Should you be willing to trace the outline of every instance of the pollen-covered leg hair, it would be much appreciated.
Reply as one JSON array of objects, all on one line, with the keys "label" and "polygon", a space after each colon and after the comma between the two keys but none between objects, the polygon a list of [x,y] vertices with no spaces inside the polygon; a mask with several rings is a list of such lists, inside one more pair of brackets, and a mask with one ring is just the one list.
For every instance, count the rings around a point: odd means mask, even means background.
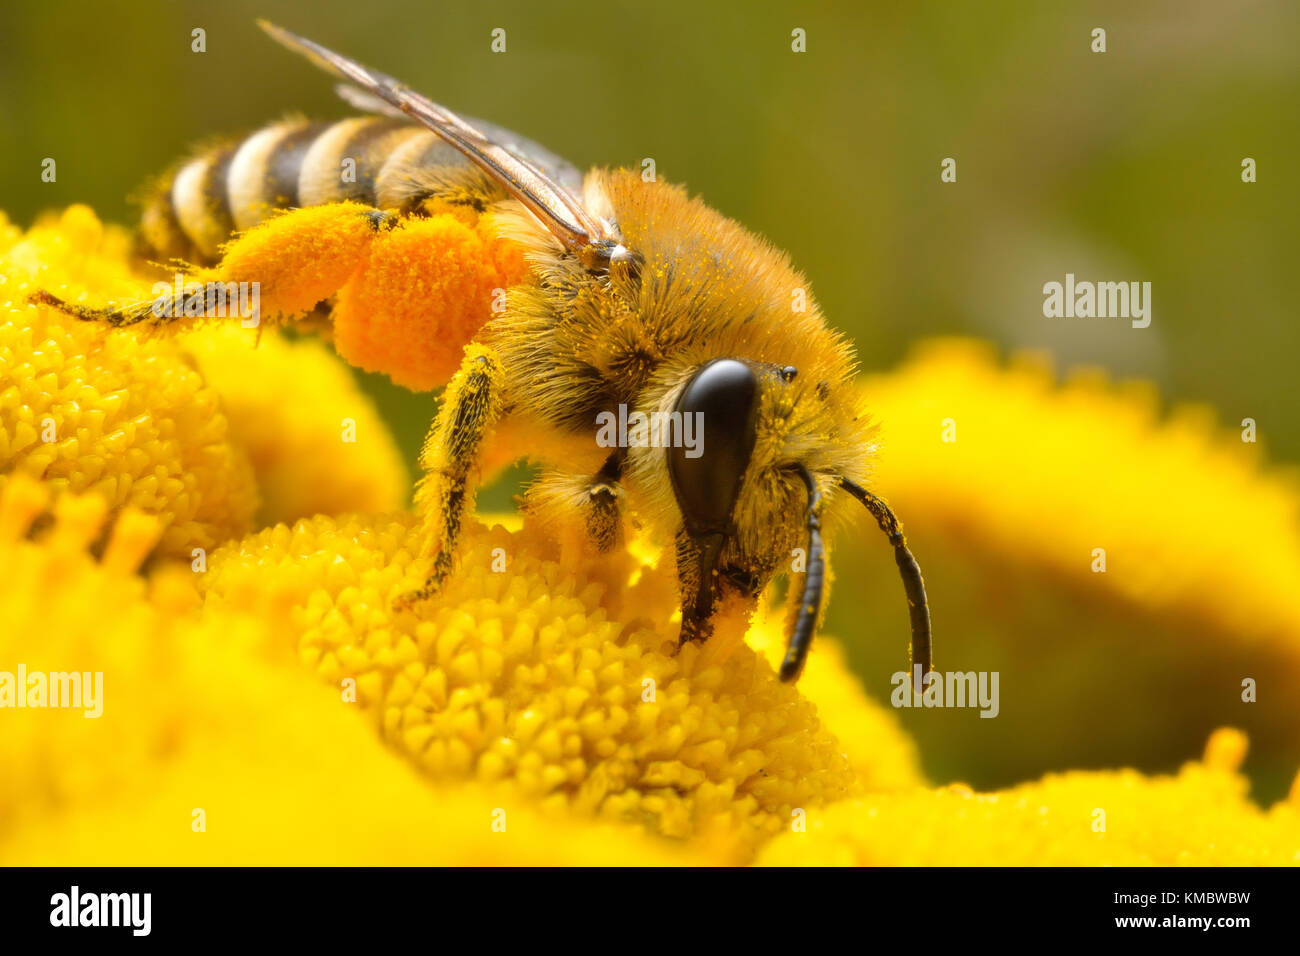
[{"label": "pollen-covered leg hair", "polygon": [[155,315],[153,300],[134,303],[126,306],[107,308],[93,308],[67,302],[42,289],[27,296],[30,303],[47,306],[87,322],[100,322],[116,327],[132,326],[147,321],[162,323],[174,320],[164,316]]},{"label": "pollen-covered leg hair", "polygon": [[619,484],[621,478],[623,450],[619,449],[610,455],[595,476],[548,471],[529,485],[525,500],[525,509],[529,515],[547,528],[549,533],[565,547],[580,552],[608,555],[623,540],[622,527],[623,491]]},{"label": "pollen-covered leg hair", "polygon": [[423,588],[398,598],[398,607],[407,606],[435,595],[450,572],[466,508],[472,503],[473,491],[470,478],[488,432],[500,417],[504,393],[501,365],[494,351],[484,346],[470,345],[460,369],[447,386],[439,412],[426,439],[421,455],[421,464],[426,473],[416,492],[415,504],[422,517],[422,557],[432,557],[434,563]]},{"label": "pollen-covered leg hair", "polygon": [[683,530],[678,535],[676,541],[676,558],[681,598],[681,629],[679,637],[679,647],[694,641],[706,641],[712,633],[712,621],[716,603],[717,561],[726,537],[720,534],[700,539],[693,538]]},{"label": "pollen-covered leg hair", "polygon": [[841,486],[869,510],[894,547],[895,559],[903,580],[908,601],[912,636],[911,649],[912,664],[921,666],[921,685],[915,689],[919,692],[923,690],[925,677],[932,669],[931,623],[924,585],[919,566],[907,547],[899,521],[884,501],[847,479],[840,479]]},{"label": "pollen-covered leg hair", "polygon": [[317,304],[337,292],[362,265],[377,234],[395,224],[396,219],[381,211],[355,202],[342,202],[291,210],[274,216],[241,234],[224,247],[222,261],[213,269],[215,280],[228,283],[253,282],[258,284],[261,313],[266,316],[290,318],[308,314]]},{"label": "pollen-covered leg hair", "polygon": [[[275,216],[237,236],[224,247],[221,262],[207,269],[177,265],[182,286],[192,283],[219,285],[225,288],[256,288],[259,316],[292,318],[308,314],[316,305],[338,291],[364,262],[375,235],[396,221],[384,212],[351,201],[292,210]],[[93,308],[67,303],[46,292],[36,292],[29,300],[50,306],[80,319],[121,327],[145,323],[158,326],[188,325],[211,316],[193,313],[166,296],[115,308]],[[223,301],[228,301],[228,293],[223,290]]]},{"label": "pollen-covered leg hair", "polygon": [[585,505],[587,534],[599,553],[607,553],[617,545],[621,538],[621,505],[622,493],[618,483],[621,477],[622,462],[620,453],[610,455],[587,489],[587,500]]}]

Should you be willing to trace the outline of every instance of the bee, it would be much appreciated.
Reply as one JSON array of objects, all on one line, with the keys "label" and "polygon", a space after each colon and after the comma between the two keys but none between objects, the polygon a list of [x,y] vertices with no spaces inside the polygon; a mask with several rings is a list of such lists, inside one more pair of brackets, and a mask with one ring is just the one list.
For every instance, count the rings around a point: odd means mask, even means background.
[{"label": "bee", "polygon": [[[528,268],[507,290],[503,310],[486,318],[464,347],[422,451],[423,477],[415,494],[428,573],[424,587],[399,599],[401,607],[434,597],[453,570],[463,521],[473,502],[478,464],[492,431],[508,424],[531,438],[530,456],[543,466],[524,498],[525,509],[573,517],[596,553],[613,550],[633,514],[658,542],[674,545],[681,606],[680,642],[708,640],[722,606],[753,609],[776,575],[789,574],[789,643],[779,671],[781,680],[794,681],[803,669],[827,594],[826,522],[860,503],[890,540],[908,601],[913,665],[928,675],[931,665],[930,619],[922,576],[895,515],[867,486],[876,432],[856,386],[852,343],[827,325],[814,301],[795,311],[791,297],[806,286],[784,253],[675,186],[628,170],[595,169],[585,176],[543,148],[497,127],[464,119],[387,76],[272,24],[259,23],[273,38],[344,80],[343,98],[374,115],[328,124],[289,120],[188,162],[156,194],[142,215],[141,238],[151,256],[254,270],[257,257],[241,256],[240,234],[276,213],[298,251],[271,281],[283,313],[305,312],[336,292],[368,252],[365,239],[439,208],[468,207],[491,218],[495,232],[521,249]],[[39,293],[38,299],[85,319],[127,326],[152,318],[140,308],[94,310]],[[338,176],[340,156],[356,159],[351,182]],[[341,211],[325,228],[305,210]]]}]

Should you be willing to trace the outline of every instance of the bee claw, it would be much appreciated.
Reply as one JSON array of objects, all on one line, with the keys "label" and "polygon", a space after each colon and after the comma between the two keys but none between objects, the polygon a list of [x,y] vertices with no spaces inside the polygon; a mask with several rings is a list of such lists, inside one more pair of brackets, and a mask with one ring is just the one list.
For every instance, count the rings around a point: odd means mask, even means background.
[{"label": "bee claw", "polygon": [[445,570],[438,568],[427,578],[423,586],[396,596],[391,603],[392,611],[397,612],[414,610],[415,606],[433,599],[438,596],[447,575]]},{"label": "bee claw", "polygon": [[679,652],[687,643],[705,643],[712,632],[712,626],[710,621],[699,619],[694,613],[688,613],[684,608],[682,616],[682,623],[677,642]]}]

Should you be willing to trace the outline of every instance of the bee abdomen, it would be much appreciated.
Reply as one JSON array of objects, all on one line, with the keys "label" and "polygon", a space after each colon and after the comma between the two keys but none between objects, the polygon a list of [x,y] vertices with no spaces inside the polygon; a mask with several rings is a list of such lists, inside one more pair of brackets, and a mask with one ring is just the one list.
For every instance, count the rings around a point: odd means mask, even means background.
[{"label": "bee abdomen", "polygon": [[[179,259],[202,265],[219,260],[221,246],[233,233],[253,227],[278,210],[350,200],[389,211],[408,212],[430,195],[481,207],[506,195],[503,190],[434,132],[397,117],[365,116],[328,123],[288,120],[264,128],[242,140],[214,148],[182,164],[173,175],[163,178],[147,198],[141,221],[142,254],[156,261]],[[576,169],[539,145],[491,124],[474,121],[495,141],[528,158],[572,191],[580,188],[581,176]]]},{"label": "bee abdomen", "polygon": [[386,117],[363,117],[337,122],[317,137],[303,159],[299,179],[299,205],[308,206],[343,200],[351,200],[375,206],[377,198],[376,182],[385,162],[408,138],[421,135],[421,131],[405,121]]},{"label": "bee abdomen", "polygon": [[410,139],[433,136],[403,120],[386,117],[360,117],[327,124],[293,120],[269,126],[240,141],[215,148],[181,165],[175,173],[161,181],[145,205],[140,228],[146,257],[163,260],[177,258],[200,263],[216,262],[222,245],[235,232],[255,226],[277,210],[349,200],[375,206],[381,192],[380,174],[388,160]]},{"label": "bee abdomen", "polygon": [[245,140],[237,151],[229,177],[227,193],[236,228],[243,230],[255,225],[276,209],[292,208],[299,204],[298,182],[304,157],[313,143],[330,124],[299,122],[278,123],[262,130]]}]

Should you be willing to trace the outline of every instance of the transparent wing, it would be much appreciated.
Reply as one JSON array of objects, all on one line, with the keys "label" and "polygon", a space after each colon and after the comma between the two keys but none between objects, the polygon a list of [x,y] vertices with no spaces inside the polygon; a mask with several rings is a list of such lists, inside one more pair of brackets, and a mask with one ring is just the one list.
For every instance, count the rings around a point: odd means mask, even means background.
[{"label": "transparent wing", "polygon": [[[515,157],[531,164],[576,197],[580,195],[582,186],[582,173],[576,166],[532,140],[493,123],[467,116],[465,122],[482,132],[488,139],[507,150]],[[378,96],[346,83],[338,83],[335,89],[340,98],[360,111],[407,120],[407,115]]]},{"label": "transparent wing", "polygon": [[547,175],[532,162],[514,153],[450,111],[415,92],[391,77],[371,70],[322,46],[260,19],[257,23],[274,39],[286,47],[305,56],[319,67],[353,84],[363,92],[394,108],[435,132],[500,183],[507,192],[526,206],[554,236],[570,248],[581,250],[600,240],[610,239],[602,223],[587,213],[574,195]]}]

